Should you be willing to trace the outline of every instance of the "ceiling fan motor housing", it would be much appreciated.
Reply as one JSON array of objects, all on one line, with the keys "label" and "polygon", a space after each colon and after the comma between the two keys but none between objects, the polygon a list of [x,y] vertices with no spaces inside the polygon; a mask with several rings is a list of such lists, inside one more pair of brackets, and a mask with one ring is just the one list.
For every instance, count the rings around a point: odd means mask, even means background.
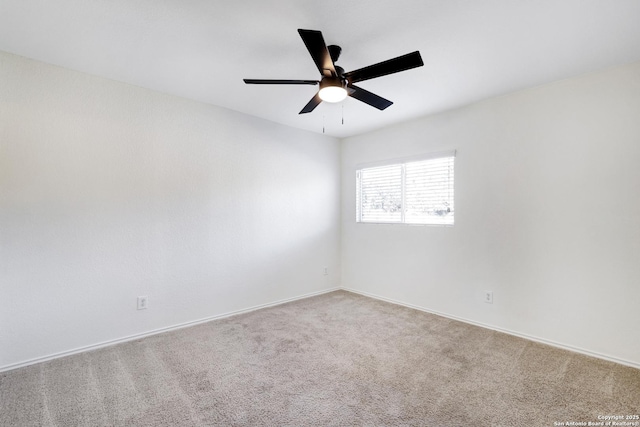
[{"label": "ceiling fan motor housing", "polygon": [[346,80],[343,79],[339,77],[323,77],[320,82],[320,90],[321,90],[328,87],[337,87],[346,88]]}]

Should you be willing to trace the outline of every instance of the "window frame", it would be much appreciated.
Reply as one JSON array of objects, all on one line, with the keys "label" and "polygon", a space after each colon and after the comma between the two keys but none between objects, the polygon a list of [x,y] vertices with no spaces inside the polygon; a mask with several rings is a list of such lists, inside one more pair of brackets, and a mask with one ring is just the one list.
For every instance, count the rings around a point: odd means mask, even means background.
[{"label": "window frame", "polygon": [[[380,161],[357,164],[355,168],[356,180],[356,224],[396,225],[413,226],[426,226],[453,227],[455,223],[455,159],[457,154],[457,150],[449,150],[391,159]],[[453,164],[454,168],[453,177],[453,195],[452,199],[454,208],[454,215],[452,223],[426,223],[406,222],[405,216],[406,208],[405,200],[406,192],[406,174],[405,165],[408,163],[425,161],[449,157],[453,158]],[[363,169],[387,166],[400,165],[402,169],[401,180],[401,217],[400,221],[362,221],[362,203],[360,198],[362,193],[361,188],[362,183],[359,175]]]}]

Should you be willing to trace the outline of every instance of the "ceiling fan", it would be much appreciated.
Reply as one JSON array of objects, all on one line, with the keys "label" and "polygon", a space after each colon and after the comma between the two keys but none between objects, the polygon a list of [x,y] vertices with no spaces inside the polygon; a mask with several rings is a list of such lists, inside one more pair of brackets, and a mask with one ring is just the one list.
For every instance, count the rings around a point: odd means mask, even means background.
[{"label": "ceiling fan", "polygon": [[328,102],[339,102],[350,96],[382,111],[394,103],[353,84],[358,82],[419,67],[424,65],[418,50],[414,52],[346,73],[343,68],[335,65],[340,55],[342,49],[336,45],[326,46],[322,33],[315,30],[297,29],[322,76],[320,80],[295,80],[243,79],[246,84],[312,85],[319,84],[320,88],[316,94],[304,107],[299,114],[310,113],[323,101]]}]

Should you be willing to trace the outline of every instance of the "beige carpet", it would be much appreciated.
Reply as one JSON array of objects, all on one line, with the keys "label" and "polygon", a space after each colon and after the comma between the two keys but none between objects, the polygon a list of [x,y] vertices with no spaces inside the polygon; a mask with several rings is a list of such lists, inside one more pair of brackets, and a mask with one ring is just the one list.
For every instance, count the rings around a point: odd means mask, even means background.
[{"label": "beige carpet", "polygon": [[553,426],[559,423],[598,421],[598,416],[640,414],[640,370],[599,360],[342,291],[328,294],[32,366],[0,374],[0,426],[444,426]]}]

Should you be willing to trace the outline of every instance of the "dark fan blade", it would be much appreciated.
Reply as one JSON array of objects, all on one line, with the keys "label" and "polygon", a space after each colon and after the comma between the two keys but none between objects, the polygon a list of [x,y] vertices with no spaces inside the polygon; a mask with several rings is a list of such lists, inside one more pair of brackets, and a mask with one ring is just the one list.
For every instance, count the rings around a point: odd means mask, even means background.
[{"label": "dark fan blade", "polygon": [[330,77],[336,75],[335,68],[321,32],[319,31],[311,30],[297,29],[300,35],[315,63],[320,73],[324,76]]},{"label": "dark fan blade", "polygon": [[285,80],[253,79],[243,79],[246,84],[273,84],[296,85],[317,85],[320,81],[310,80]]},{"label": "dark fan blade", "polygon": [[352,83],[366,80],[418,67],[425,65],[424,64],[420,55],[419,50],[411,53],[385,61],[366,67],[346,73],[344,76]]},{"label": "dark fan blade", "polygon": [[300,114],[308,113],[313,111],[322,101],[318,94],[316,94],[305,106],[299,113]]},{"label": "dark fan blade", "polygon": [[374,94],[354,85],[349,85],[348,88],[351,89],[349,95],[350,96],[361,101],[378,109],[383,110],[392,105],[393,102]]}]

